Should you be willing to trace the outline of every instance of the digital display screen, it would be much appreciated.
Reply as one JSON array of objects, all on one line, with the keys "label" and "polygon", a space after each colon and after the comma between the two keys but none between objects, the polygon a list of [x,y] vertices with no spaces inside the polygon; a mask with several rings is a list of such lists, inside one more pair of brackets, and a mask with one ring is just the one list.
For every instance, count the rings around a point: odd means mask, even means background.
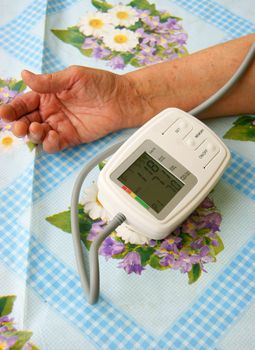
[{"label": "digital display screen", "polygon": [[118,178],[121,183],[127,187],[138,196],[150,207],[158,214],[172,199],[181,189],[185,184],[177,178],[147,153],[145,151],[141,156],[124,171]]}]

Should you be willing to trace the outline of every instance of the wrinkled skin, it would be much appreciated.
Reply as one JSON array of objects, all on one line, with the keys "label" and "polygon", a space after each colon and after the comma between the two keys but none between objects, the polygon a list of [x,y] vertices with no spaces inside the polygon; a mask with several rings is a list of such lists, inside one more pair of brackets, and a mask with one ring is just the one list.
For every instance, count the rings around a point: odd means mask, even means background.
[{"label": "wrinkled skin", "polygon": [[78,66],[72,66],[64,70],[51,74],[36,75],[27,71],[23,71],[22,78],[32,91],[16,98],[9,104],[0,106],[0,118],[6,121],[15,121],[13,131],[16,136],[21,137],[28,135],[33,142],[43,145],[44,150],[50,154],[82,143],[87,143],[100,138],[111,132],[124,128],[138,126],[143,123],[143,116],[147,108],[147,102],[140,97],[134,82],[130,78],[105,71]]}]

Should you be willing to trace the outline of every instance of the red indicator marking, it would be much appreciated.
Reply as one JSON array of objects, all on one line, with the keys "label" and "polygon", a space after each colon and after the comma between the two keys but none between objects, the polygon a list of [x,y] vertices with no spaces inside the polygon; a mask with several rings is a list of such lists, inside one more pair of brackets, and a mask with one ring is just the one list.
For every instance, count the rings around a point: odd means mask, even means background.
[{"label": "red indicator marking", "polygon": [[123,185],[122,188],[124,190],[128,193],[130,194],[132,191],[130,189]]}]

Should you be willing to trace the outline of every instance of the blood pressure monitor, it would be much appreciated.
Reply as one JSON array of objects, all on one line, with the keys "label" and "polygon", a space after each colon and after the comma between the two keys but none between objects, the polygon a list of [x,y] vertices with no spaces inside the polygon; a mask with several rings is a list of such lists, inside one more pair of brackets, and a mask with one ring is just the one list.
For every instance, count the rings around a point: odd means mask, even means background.
[{"label": "blood pressure monitor", "polygon": [[[73,188],[71,204],[71,227],[76,260],[81,282],[90,304],[94,304],[99,298],[99,266],[98,251],[104,239],[125,222],[143,235],[153,239],[164,239],[193,212],[210,192],[218,181],[229,163],[231,158],[229,150],[213,131],[192,115],[198,115],[213,105],[229,91],[243,75],[255,57],[255,43],[253,43],[240,66],[231,78],[217,91],[205,101],[191,110],[190,114],[175,108],[170,108],[163,111],[148,122],[123,143],[122,142],[112,145],[87,163],[78,176]],[[90,247],[89,256],[89,279],[86,271],[79,227],[79,196],[82,185],[88,174],[98,163],[110,156],[112,156],[99,174],[98,183],[98,198],[108,213],[109,221],[93,241]]]},{"label": "blood pressure monitor", "polygon": [[125,215],[127,224],[131,225],[139,232],[152,239],[162,239],[175,229],[180,223],[184,221],[209,193],[218,181],[230,160],[230,152],[217,135],[198,119],[185,112],[175,108],[171,108],[163,111],[148,122],[131,136],[118,150],[105,165],[98,178],[98,198],[112,219],[119,211]]}]

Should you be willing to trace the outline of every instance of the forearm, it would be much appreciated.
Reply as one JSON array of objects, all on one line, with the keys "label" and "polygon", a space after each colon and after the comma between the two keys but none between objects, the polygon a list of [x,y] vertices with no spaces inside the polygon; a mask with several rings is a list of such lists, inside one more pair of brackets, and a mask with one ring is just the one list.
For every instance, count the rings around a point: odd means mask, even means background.
[{"label": "forearm", "polygon": [[[176,107],[188,111],[195,107],[212,95],[225,84],[234,73],[240,65],[252,44],[255,40],[255,33],[247,36],[218,45],[198,52],[182,58],[148,67],[126,74],[127,78],[132,81],[137,92],[147,105],[146,112],[144,116],[144,122],[160,111],[168,107]],[[232,115],[243,113],[255,113],[255,62],[253,62],[245,74],[233,88],[220,100],[206,111],[199,117],[203,118]]]}]

